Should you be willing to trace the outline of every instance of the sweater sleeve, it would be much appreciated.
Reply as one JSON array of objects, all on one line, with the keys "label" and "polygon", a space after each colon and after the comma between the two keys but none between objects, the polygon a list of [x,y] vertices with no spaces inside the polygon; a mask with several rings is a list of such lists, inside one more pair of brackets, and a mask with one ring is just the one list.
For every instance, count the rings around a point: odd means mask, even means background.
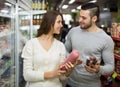
[{"label": "sweater sleeve", "polygon": [[71,52],[72,51],[72,47],[71,36],[71,32],[72,34],[71,29],[68,33],[67,37],[66,35],[66,40],[65,45],[67,52],[67,54]]},{"label": "sweater sleeve", "polygon": [[22,54],[22,58],[24,59],[23,62],[23,75],[26,81],[37,81],[44,80],[44,72],[40,71],[34,71],[33,56],[34,58],[33,49],[34,51],[33,47],[34,48],[32,45],[32,41],[28,41],[23,49]]},{"label": "sweater sleeve", "polygon": [[113,39],[109,39],[109,41],[105,41],[108,43],[106,43],[104,48],[102,52],[102,57],[104,64],[103,66],[100,66],[100,73],[103,75],[107,74],[111,74],[114,70],[114,44],[112,40]]}]

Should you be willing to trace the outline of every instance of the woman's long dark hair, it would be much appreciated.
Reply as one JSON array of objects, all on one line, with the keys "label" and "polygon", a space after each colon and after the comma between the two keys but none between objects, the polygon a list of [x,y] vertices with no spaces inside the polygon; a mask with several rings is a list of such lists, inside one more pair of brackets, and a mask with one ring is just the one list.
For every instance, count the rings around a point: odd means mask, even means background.
[{"label": "woman's long dark hair", "polygon": [[37,37],[41,36],[43,34],[48,34],[51,30],[55,23],[56,18],[58,15],[61,15],[61,16],[62,18],[63,20],[63,17],[62,17],[61,13],[57,12],[59,11],[48,11],[48,12],[44,14],[42,21],[40,25],[40,28],[38,30]]}]

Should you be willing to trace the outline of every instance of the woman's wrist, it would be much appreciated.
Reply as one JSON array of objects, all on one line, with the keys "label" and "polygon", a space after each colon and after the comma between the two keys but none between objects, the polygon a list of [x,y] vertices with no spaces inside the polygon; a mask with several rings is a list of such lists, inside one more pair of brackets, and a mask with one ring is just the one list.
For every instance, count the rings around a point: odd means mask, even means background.
[{"label": "woman's wrist", "polygon": [[54,76],[53,72],[45,72],[44,75],[45,79],[53,78]]},{"label": "woman's wrist", "polygon": [[64,75],[67,77],[69,77],[71,73],[72,72],[68,72]]}]

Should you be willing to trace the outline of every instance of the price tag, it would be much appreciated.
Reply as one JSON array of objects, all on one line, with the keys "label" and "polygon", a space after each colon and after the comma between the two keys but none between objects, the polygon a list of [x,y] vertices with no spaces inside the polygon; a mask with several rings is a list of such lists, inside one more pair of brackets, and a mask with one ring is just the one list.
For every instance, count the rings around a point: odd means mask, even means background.
[{"label": "price tag", "polygon": [[117,77],[117,73],[115,71],[112,76],[112,78],[116,79],[115,78]]}]

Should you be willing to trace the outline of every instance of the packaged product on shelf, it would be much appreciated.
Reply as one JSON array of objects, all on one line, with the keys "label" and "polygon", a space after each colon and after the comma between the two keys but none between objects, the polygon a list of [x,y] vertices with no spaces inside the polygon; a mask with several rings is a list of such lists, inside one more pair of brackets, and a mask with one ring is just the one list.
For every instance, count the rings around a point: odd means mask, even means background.
[{"label": "packaged product on shelf", "polygon": [[117,23],[112,23],[112,36],[117,37],[117,28],[116,30],[117,26]]},{"label": "packaged product on shelf", "polygon": [[38,10],[42,10],[42,0],[38,0]]},{"label": "packaged product on shelf", "polygon": [[119,38],[120,36],[120,23],[118,23],[117,26],[117,34]]}]

